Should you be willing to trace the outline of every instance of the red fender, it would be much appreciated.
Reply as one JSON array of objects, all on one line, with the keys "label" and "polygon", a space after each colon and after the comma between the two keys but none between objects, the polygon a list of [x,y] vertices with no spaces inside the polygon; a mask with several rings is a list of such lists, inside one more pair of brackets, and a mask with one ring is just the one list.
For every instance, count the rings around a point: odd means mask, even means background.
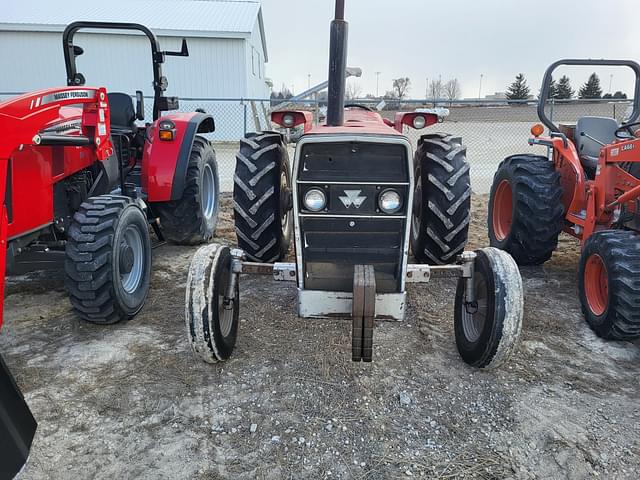
[{"label": "red fender", "polygon": [[[174,113],[163,116],[148,127],[142,163],[142,190],[146,193],[148,202],[163,202],[180,199],[184,189],[189,158],[196,134],[214,132],[215,124],[212,116],[207,114],[191,112],[192,113]],[[160,140],[159,136],[160,124],[171,122],[174,126],[173,141]]]}]

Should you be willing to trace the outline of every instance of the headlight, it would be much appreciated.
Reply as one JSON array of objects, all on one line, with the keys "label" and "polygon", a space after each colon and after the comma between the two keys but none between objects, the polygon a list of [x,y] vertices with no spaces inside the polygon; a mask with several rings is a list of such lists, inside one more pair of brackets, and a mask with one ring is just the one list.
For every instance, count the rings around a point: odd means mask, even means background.
[{"label": "headlight", "polygon": [[420,115],[413,118],[413,127],[416,129],[421,129],[425,128],[426,124],[426,119],[424,116]]},{"label": "headlight", "polygon": [[322,210],[326,207],[326,197],[325,193],[321,189],[314,188],[307,191],[304,197],[304,201],[303,201],[305,208],[313,212],[318,212]]},{"label": "headlight", "polygon": [[283,125],[288,128],[290,128],[294,126],[295,122],[295,116],[292,114],[285,114],[282,118]]},{"label": "headlight", "polygon": [[380,195],[378,203],[380,210],[387,214],[392,214],[396,212],[401,209],[402,205],[402,199],[400,195],[397,191],[390,189],[386,190]]}]

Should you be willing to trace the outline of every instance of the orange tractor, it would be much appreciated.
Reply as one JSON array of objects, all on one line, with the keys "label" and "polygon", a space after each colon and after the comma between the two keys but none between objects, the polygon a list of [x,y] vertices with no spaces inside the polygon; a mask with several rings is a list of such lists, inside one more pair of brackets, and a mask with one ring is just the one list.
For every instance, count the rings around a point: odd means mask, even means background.
[{"label": "orange tractor", "polygon": [[[549,147],[551,157],[527,154],[511,155],[501,163],[494,177],[489,208],[489,234],[491,245],[508,251],[520,265],[539,265],[550,259],[562,231],[580,239],[582,248],[579,270],[579,292],[583,313],[590,327],[602,338],[624,340],[640,336],[640,140],[636,135],[640,113],[640,65],[634,61],[614,60],[561,60],[550,66],[544,78],[537,112],[542,123],[534,126],[529,144]],[[574,124],[555,125],[545,114],[545,103],[548,98],[554,69],[563,66],[619,66],[632,68],[636,76],[633,111],[625,123],[619,124],[614,118],[596,117],[582,117]],[[549,129],[549,136],[544,136],[544,125]]]}]

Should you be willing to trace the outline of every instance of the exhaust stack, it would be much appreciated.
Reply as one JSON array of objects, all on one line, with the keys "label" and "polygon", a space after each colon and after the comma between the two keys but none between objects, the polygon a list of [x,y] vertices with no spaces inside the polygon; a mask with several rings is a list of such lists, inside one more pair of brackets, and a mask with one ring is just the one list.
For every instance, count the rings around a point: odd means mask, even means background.
[{"label": "exhaust stack", "polygon": [[344,111],[346,84],[347,52],[348,32],[348,23],[344,20],[345,0],[336,0],[335,19],[331,22],[329,73],[327,119],[327,126],[342,126],[344,123]]}]

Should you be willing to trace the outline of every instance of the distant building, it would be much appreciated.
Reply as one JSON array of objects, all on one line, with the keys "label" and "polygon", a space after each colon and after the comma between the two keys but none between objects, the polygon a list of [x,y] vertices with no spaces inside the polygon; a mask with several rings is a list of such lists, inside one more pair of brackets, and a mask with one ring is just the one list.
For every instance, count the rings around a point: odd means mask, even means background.
[{"label": "distant building", "polygon": [[[0,18],[0,64],[6,67],[0,77],[0,94],[19,93],[66,84],[62,44],[62,33],[67,24],[80,20],[140,23],[150,28],[158,36],[162,50],[180,50],[181,39],[186,37],[190,54],[189,58],[167,57],[162,71],[169,81],[167,95],[189,98],[269,98],[271,89],[264,73],[268,57],[261,4],[258,0],[239,1],[223,0],[198,1],[186,0],[114,0],[103,2],[75,2],[68,4],[43,0],[5,2]],[[89,86],[105,86],[110,91],[126,92],[132,95],[138,90],[143,90],[146,96],[152,96],[151,52],[147,38],[135,33],[102,30],[77,33],[75,43],[86,51],[78,60],[78,70],[84,74]],[[182,109],[193,109],[199,106],[212,113],[234,120],[233,131],[229,121],[218,121],[217,135],[237,140],[244,107],[237,102],[232,105],[181,101]]]},{"label": "distant building", "polygon": [[495,101],[500,100],[505,100],[507,99],[506,92],[495,92],[494,94],[485,96],[484,99],[489,100]]}]

